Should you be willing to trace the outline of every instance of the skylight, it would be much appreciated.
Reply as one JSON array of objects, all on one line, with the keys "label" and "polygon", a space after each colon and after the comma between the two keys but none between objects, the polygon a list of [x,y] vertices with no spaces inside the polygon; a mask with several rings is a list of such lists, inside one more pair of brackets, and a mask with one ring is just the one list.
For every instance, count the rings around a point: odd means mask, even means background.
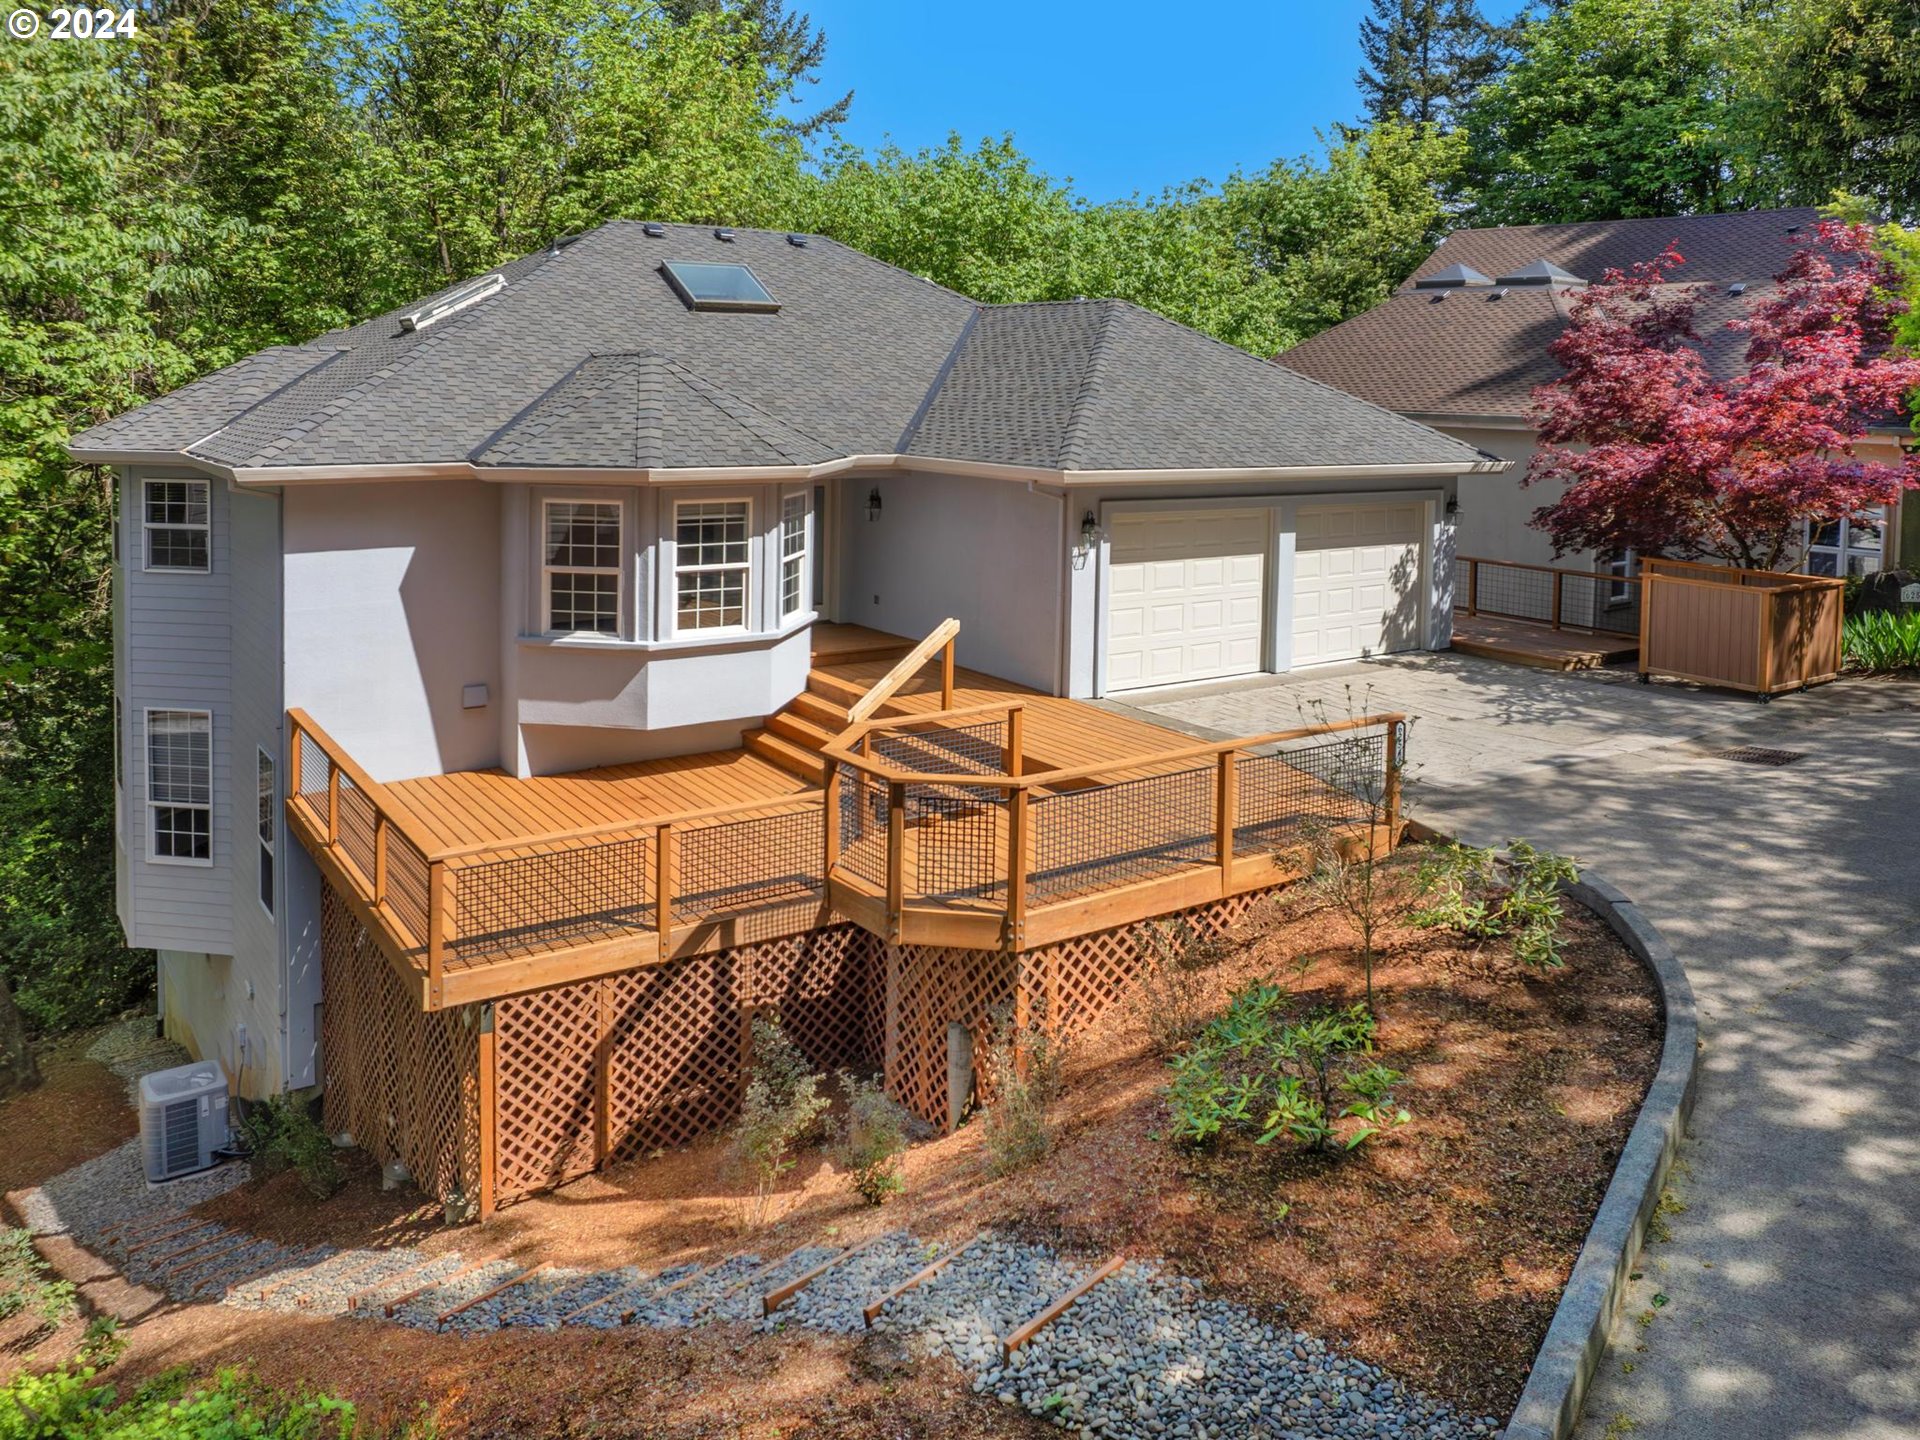
[{"label": "skylight", "polygon": [[700,310],[752,311],[776,312],[781,307],[746,265],[734,263],[666,262],[660,268],[689,308]]}]

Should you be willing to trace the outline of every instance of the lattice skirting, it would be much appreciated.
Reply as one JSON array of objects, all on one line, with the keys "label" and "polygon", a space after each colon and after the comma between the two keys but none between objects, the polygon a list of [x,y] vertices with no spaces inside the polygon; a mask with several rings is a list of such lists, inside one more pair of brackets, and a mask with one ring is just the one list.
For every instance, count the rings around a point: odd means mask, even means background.
[{"label": "lattice skirting", "polygon": [[[423,1014],[349,907],[327,887],[323,904],[323,1058],[328,1129],[347,1132],[383,1162],[400,1161],[422,1187],[444,1199],[478,1197],[490,1170],[494,1204],[548,1189],[613,1161],[685,1144],[732,1122],[738,1110],[751,1016],[769,1007],[815,1067],[883,1073],[889,1090],[920,1117],[943,1128],[949,1119],[948,1030],[955,1020],[969,1028],[978,1051],[995,1007],[1015,1007],[1063,1038],[1085,1030],[1127,992],[1143,964],[1143,922],[1020,953],[889,945],[850,923],[492,1001],[492,1032],[483,1042],[484,1006]],[[1225,932],[1261,900],[1255,892],[1182,912],[1202,936]]]},{"label": "lattice skirting", "polygon": [[383,1164],[400,1163],[422,1188],[444,1199],[478,1196],[480,1169],[478,1006],[424,1014],[372,938],[332,887],[322,884],[322,1064],[325,1125],[331,1133],[345,1132]]}]

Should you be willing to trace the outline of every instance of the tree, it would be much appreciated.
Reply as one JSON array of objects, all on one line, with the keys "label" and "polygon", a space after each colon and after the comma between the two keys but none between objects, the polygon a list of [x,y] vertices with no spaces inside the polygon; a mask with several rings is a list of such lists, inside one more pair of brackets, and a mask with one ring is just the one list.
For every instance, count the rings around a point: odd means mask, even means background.
[{"label": "tree", "polygon": [[1468,189],[1476,224],[1523,224],[1710,212],[1766,202],[1773,192],[1751,186],[1733,166],[1740,149],[1730,137],[1727,53],[1736,0],[1573,0],[1523,29],[1516,58],[1504,74],[1478,91],[1461,119],[1472,143]]},{"label": "tree", "polygon": [[1360,21],[1361,48],[1366,62],[1357,78],[1369,118],[1376,124],[1394,122],[1424,126],[1449,124],[1478,88],[1499,72],[1515,32],[1488,23],[1474,0],[1371,0],[1372,14]]},{"label": "tree", "polygon": [[[790,96],[802,85],[817,85],[819,68],[824,63],[827,40],[826,32],[813,24],[810,14],[789,12],[782,0],[744,0],[730,11],[725,0],[664,0],[663,12],[677,24],[688,24],[700,15],[720,15],[753,34],[758,53],[769,74],[779,79]],[[844,122],[850,110],[854,92],[850,90],[839,99],[787,125],[796,135],[811,136]]]},{"label": "tree", "polygon": [[1668,281],[1684,260],[1675,249],[1589,287],[1572,300],[1569,325],[1551,349],[1567,373],[1536,391],[1532,418],[1541,440],[1525,483],[1561,482],[1565,494],[1536,513],[1534,523],[1550,535],[1557,551],[1626,549],[1712,558],[1751,568],[1774,569],[1794,558],[1807,526],[1858,518],[1920,484],[1920,467],[1911,456],[1895,464],[1857,458],[1852,445],[1874,419],[1898,412],[1904,397],[1920,383],[1920,360],[1887,351],[1892,324],[1906,311],[1892,266],[1875,252],[1873,231],[1865,225],[1828,221],[1795,253],[1770,294],[1731,328],[1746,335],[1744,369],[1726,379],[1712,375],[1694,326],[1703,292]]},{"label": "tree", "polygon": [[1742,130],[1753,138],[1753,166],[1771,166],[1787,196],[1800,203],[1823,203],[1839,188],[1864,197],[1882,215],[1910,221],[1920,218],[1920,9],[1909,0],[1773,0],[1761,10],[1744,51]]}]

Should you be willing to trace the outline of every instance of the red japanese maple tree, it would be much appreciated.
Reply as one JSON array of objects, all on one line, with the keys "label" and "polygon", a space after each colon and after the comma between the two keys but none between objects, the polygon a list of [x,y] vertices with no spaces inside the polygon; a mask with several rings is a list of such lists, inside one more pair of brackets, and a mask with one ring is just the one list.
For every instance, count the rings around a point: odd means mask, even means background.
[{"label": "red japanese maple tree", "polygon": [[1770,292],[1726,330],[1745,334],[1744,361],[1735,374],[1714,376],[1694,324],[1712,287],[1677,285],[1668,276],[1685,263],[1676,249],[1584,288],[1569,305],[1569,325],[1550,348],[1566,374],[1536,389],[1531,417],[1541,441],[1523,482],[1564,481],[1563,497],[1537,510],[1532,523],[1550,534],[1558,553],[1587,549],[1712,558],[1750,568],[1773,569],[1796,557],[1807,526],[1864,518],[1869,508],[1893,503],[1903,488],[1920,488],[1920,460],[1904,455],[1894,464],[1859,459],[1853,446],[1871,424],[1896,414],[1920,382],[1920,359],[1889,351],[1892,320],[1906,309],[1892,268],[1875,252],[1870,226],[1827,222],[1798,249]]}]

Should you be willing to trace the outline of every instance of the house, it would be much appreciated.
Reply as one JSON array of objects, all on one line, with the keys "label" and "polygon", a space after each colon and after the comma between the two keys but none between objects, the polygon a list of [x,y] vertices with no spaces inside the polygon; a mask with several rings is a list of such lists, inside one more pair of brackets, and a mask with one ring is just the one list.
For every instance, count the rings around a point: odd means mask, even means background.
[{"label": "house", "polygon": [[[1214,747],[1075,702],[1087,697],[1448,643],[1454,498],[1461,479],[1505,468],[1475,447],[1118,301],[985,306],[817,236],[617,221],[355,327],[263,352],[76,437],[75,459],[114,467],[121,505],[115,596],[119,912],[130,944],[157,949],[166,1028],[253,1095],[326,1082],[330,1122],[439,1189],[490,1203],[725,1118],[745,1012],[773,1003],[829,1057],[884,1059],[889,1082],[932,1116],[946,1113],[949,1022],[1046,987],[1058,1020],[1112,987],[1125,924],[1275,884],[1274,835],[1319,813],[1349,813],[1345,732],[1292,759]],[[1370,728],[1374,771],[1396,772],[1392,724]]]},{"label": "house", "polygon": [[[1548,537],[1528,524],[1535,510],[1555,498],[1548,489],[1520,486],[1537,443],[1526,419],[1532,390],[1560,373],[1547,349],[1565,327],[1570,299],[1583,285],[1677,247],[1686,263],[1673,272],[1672,288],[1710,287],[1697,326],[1712,368],[1730,374],[1742,365],[1744,337],[1726,327],[1768,296],[1797,243],[1813,235],[1822,215],[1813,207],[1736,213],[1461,230],[1448,235],[1387,301],[1282,353],[1278,363],[1445,432],[1513,463],[1510,472],[1462,480],[1456,538],[1461,556],[1629,574],[1632,557],[1580,555],[1555,561]],[[1810,536],[1802,567],[1816,575],[1851,575],[1887,568],[1920,554],[1920,504],[1870,523],[1830,525]],[[1907,431],[1897,423],[1869,432],[1858,447],[1863,455],[1884,450],[1890,460]]]}]

